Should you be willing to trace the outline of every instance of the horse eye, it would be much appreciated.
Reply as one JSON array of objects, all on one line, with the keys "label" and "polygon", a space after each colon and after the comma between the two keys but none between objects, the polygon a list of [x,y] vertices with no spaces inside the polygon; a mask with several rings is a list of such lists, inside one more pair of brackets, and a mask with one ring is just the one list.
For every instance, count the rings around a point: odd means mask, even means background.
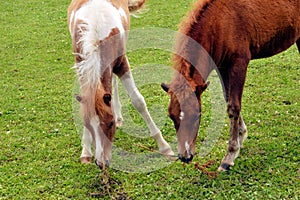
[{"label": "horse eye", "polygon": [[112,128],[114,124],[114,121],[111,121],[109,125],[109,128]]}]

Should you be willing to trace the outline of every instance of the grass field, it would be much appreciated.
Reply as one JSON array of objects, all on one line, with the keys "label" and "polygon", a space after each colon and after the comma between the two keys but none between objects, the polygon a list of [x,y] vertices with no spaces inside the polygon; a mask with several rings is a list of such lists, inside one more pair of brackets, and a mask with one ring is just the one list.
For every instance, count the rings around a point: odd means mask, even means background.
[{"label": "grass field", "polygon": [[[81,151],[80,136],[76,128],[72,113],[75,73],[71,67],[74,61],[71,49],[71,43],[66,21],[66,13],[69,1],[10,0],[1,2],[0,9],[1,24],[0,35],[0,193],[0,199],[89,199],[94,197],[108,199],[300,199],[300,193],[300,94],[299,90],[300,78],[300,56],[295,46],[276,56],[266,59],[252,61],[249,66],[243,99],[243,116],[248,129],[249,136],[232,170],[228,173],[223,173],[212,179],[192,165],[185,165],[175,162],[156,170],[148,172],[130,173],[110,168],[105,175],[94,165],[81,165],[79,159]],[[146,9],[138,18],[131,18],[131,29],[164,28],[176,31],[178,24],[190,7],[191,1],[166,0],[148,0]],[[158,116],[153,118],[165,120],[161,127],[166,140],[173,141],[176,137],[172,123],[167,117],[168,98],[157,84],[149,85],[140,88],[150,108],[160,102],[164,116]],[[128,54],[133,71],[148,63],[155,63],[159,65],[169,65],[170,53],[157,49],[141,49]],[[212,152],[203,158],[196,158],[196,162],[203,164],[211,160],[213,164],[206,170],[216,171],[219,164],[225,153],[229,134],[228,120],[225,120],[221,136],[212,150]],[[148,138],[138,138],[127,134],[121,129],[117,129],[115,144],[128,151],[137,152],[144,152],[140,145],[150,148],[156,148],[154,141]],[[206,116],[204,112],[202,127],[206,125]]]}]

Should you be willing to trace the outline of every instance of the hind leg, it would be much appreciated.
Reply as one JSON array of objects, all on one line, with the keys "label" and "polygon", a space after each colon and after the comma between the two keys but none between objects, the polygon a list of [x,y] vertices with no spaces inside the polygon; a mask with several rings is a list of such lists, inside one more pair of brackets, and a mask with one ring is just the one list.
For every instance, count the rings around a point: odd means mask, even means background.
[{"label": "hind leg", "polygon": [[228,102],[227,112],[230,119],[230,137],[227,152],[221,163],[220,168],[219,166],[218,171],[225,171],[231,168],[229,166],[233,166],[235,158],[239,155],[239,152],[243,141],[246,135],[246,127],[241,115],[241,106],[243,89],[245,81],[246,75],[246,70],[250,59],[244,56],[241,56],[233,60],[233,65],[228,72],[229,72],[228,81],[228,88],[227,86],[228,95],[226,95]]},{"label": "hind leg", "polygon": [[246,139],[248,134],[247,133],[247,128],[244,122],[241,114],[240,113],[239,122],[239,143],[241,148],[243,148],[243,143],[245,139]]},{"label": "hind leg", "polygon": [[150,133],[151,137],[155,139],[158,145],[159,149],[160,152],[165,155],[169,156],[173,156],[174,154],[170,146],[165,140],[162,135],[161,132],[155,124],[148,111],[144,98],[140,93],[137,88],[134,81],[133,77],[129,68],[129,64],[127,59],[124,55],[121,66],[117,66],[119,68],[114,70],[120,73],[115,73],[119,76],[122,83],[130,97],[133,105],[143,118],[147,125],[150,130]]},{"label": "hind leg", "polygon": [[115,75],[113,75],[113,80],[112,78],[113,86],[113,101],[114,113],[116,122],[116,126],[121,126],[123,121],[123,119],[121,111],[121,104],[119,99],[118,90],[118,85],[117,80]]}]

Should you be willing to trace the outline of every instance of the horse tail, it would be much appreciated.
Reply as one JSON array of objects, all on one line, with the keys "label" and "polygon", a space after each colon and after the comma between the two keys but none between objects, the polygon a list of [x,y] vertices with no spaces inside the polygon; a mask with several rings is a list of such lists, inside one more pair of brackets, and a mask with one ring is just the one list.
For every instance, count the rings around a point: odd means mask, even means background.
[{"label": "horse tail", "polygon": [[100,28],[97,14],[94,14],[97,16],[93,16],[83,23],[79,25],[80,34],[80,38],[77,44],[81,46],[81,51],[78,56],[81,57],[81,60],[76,66],[78,77],[81,87],[81,111],[86,121],[87,120],[96,115],[95,106],[95,99],[96,91],[101,83],[100,80],[102,75],[103,69],[103,65],[99,46],[100,42],[99,36]]},{"label": "horse tail", "polygon": [[142,9],[142,7],[146,1],[147,0],[129,0],[128,3],[128,7],[130,12],[133,12],[139,10],[141,7]]}]

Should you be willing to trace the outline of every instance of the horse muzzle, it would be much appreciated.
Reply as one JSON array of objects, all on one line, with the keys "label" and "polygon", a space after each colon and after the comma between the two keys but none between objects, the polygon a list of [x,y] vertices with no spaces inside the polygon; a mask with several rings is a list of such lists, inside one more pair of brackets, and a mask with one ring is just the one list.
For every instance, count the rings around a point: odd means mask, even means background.
[{"label": "horse muzzle", "polygon": [[105,161],[105,164],[102,164],[104,163],[97,161],[95,158],[95,164],[101,169],[99,170],[104,170],[109,167],[109,163],[110,164],[108,160]]},{"label": "horse muzzle", "polygon": [[190,163],[188,162],[192,161],[194,156],[192,152],[195,152],[191,150],[194,149],[194,148],[191,149],[191,146],[187,143],[189,142],[185,142],[185,146],[184,144],[185,150],[184,149],[183,153],[180,153],[183,151],[179,151],[178,153],[178,157],[181,161],[185,163]]},{"label": "horse muzzle", "polygon": [[194,156],[191,154],[190,154],[186,156],[181,155],[183,154],[178,154],[178,157],[181,161],[185,163],[190,163],[188,162],[192,161]]}]

